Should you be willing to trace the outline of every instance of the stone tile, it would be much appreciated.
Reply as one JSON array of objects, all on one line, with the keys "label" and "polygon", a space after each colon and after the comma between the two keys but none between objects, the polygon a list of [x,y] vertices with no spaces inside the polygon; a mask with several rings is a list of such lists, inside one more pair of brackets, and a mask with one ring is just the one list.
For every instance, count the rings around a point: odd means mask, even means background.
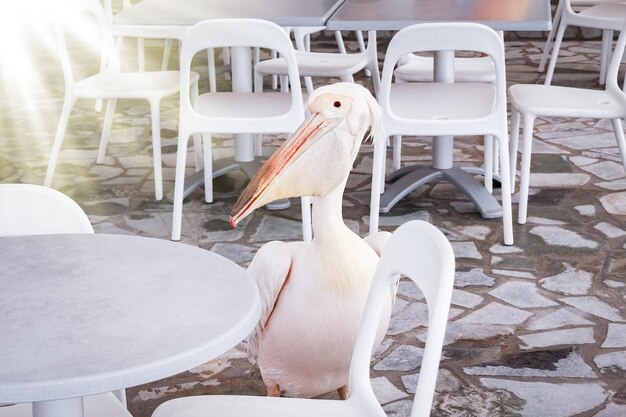
[{"label": "stone tile", "polygon": [[[461,381],[448,370],[439,368],[435,390],[437,393],[449,392],[457,392],[461,387]],[[419,377],[419,373],[401,376],[402,382],[407,392],[413,394],[415,393],[416,388]]]},{"label": "stone tile", "polygon": [[562,384],[557,384],[541,382],[526,382],[510,380],[489,378],[481,378],[480,382],[488,388],[509,391],[524,401],[521,411],[521,416],[528,417],[548,416],[553,417],[570,417],[598,407],[607,399],[608,394],[600,384],[591,384],[587,383],[575,384],[570,383]]},{"label": "stone tile", "polygon": [[514,246],[505,246],[500,244],[496,244],[489,249],[490,252],[494,254],[498,254],[519,253],[524,251],[518,247]]},{"label": "stone tile", "polygon": [[610,288],[622,288],[626,287],[626,283],[613,280],[604,280],[606,281],[602,281]]},{"label": "stone tile", "polygon": [[483,269],[479,268],[475,268],[468,271],[457,271],[455,274],[455,287],[459,287],[461,288],[469,286],[485,286],[490,287],[495,284],[495,279],[489,276],[484,273]]},{"label": "stone tile", "polygon": [[424,350],[425,349],[410,345],[401,345],[374,366],[374,369],[380,371],[386,370],[405,371],[413,370],[421,366]]},{"label": "stone tile", "polygon": [[[426,211],[421,210],[409,213],[399,216],[393,216],[381,214],[379,218],[379,227],[397,227],[409,221],[416,220],[420,220],[430,222],[430,214]],[[369,224],[370,219],[369,215],[367,216],[363,216],[362,220],[363,224]]]},{"label": "stone tile", "polygon": [[398,286],[398,294],[400,294],[418,301],[424,300],[424,297],[418,286],[412,281],[402,280]]},{"label": "stone tile", "polygon": [[606,222],[600,222],[594,226],[594,229],[598,230],[603,233],[606,237],[611,238],[617,238],[621,237],[626,236],[626,231],[610,223]]},{"label": "stone tile", "polygon": [[573,248],[580,248],[595,249],[598,247],[598,243],[592,240],[585,238],[578,233],[561,227],[543,226],[538,226],[531,229],[530,233],[540,236],[546,244],[551,245],[568,247]]},{"label": "stone tile", "polygon": [[592,416],[595,417],[611,417],[626,416],[626,405],[621,404],[609,403],[603,410]]},{"label": "stone tile", "polygon": [[593,333],[593,328],[589,327],[580,328],[557,330],[518,336],[519,338],[526,346],[522,348],[528,349],[543,348],[551,346],[564,345],[574,345],[591,343],[595,343],[595,339]]},{"label": "stone tile", "polygon": [[534,352],[523,353],[507,360],[499,361],[495,364],[487,364],[483,366],[475,366],[462,368],[464,372],[469,375],[513,377],[540,377],[544,378],[548,377],[552,378],[556,377],[571,378],[597,378],[595,373],[578,352],[558,351],[540,351]]},{"label": "stone tile", "polygon": [[493,302],[481,308],[458,320],[459,323],[472,323],[493,324],[516,325],[521,323],[530,317],[532,313],[512,307],[507,306],[496,302]]},{"label": "stone tile", "polygon": [[531,272],[523,271],[506,270],[502,269],[494,269],[491,271],[495,274],[502,275],[508,277],[524,278],[529,279],[534,279],[536,278]]},{"label": "stone tile", "polygon": [[472,308],[482,303],[483,299],[480,295],[474,294],[473,293],[457,289],[454,289],[452,296],[452,304],[467,308]]},{"label": "stone tile", "polygon": [[385,404],[402,399],[408,397],[408,394],[396,388],[386,377],[382,376],[381,377],[371,378],[371,385],[375,395],[378,400],[380,404]]},{"label": "stone tile", "polygon": [[404,417],[409,416],[413,405],[413,401],[405,399],[387,404],[382,408],[388,417]]},{"label": "stone tile", "polygon": [[595,185],[602,188],[609,190],[616,191],[626,190],[626,179],[620,179],[618,180],[606,182],[600,182],[593,184]]},{"label": "stone tile", "polygon": [[579,214],[583,216],[594,216],[596,215],[596,211],[595,206],[591,205],[582,205],[574,207],[576,211],[578,211]]},{"label": "stone tile", "polygon": [[625,174],[624,169],[622,165],[612,161],[604,161],[598,163],[581,167],[581,169],[591,173],[600,178],[604,180],[614,180],[619,178],[623,178]]},{"label": "stone tile", "polygon": [[626,351],[621,351],[617,352],[613,352],[597,355],[594,359],[594,361],[599,368],[601,368],[601,372],[613,372],[617,370],[626,371]]},{"label": "stone tile", "polygon": [[579,326],[594,325],[594,323],[566,309],[560,309],[540,317],[535,318],[528,323],[527,330],[545,330],[568,326]]},{"label": "stone tile", "polygon": [[613,133],[604,133],[576,136],[572,136],[571,132],[566,138],[549,140],[549,142],[567,147],[567,148],[579,150],[610,147],[615,146],[615,138]]},{"label": "stone tile", "polygon": [[419,326],[426,326],[428,323],[428,311],[426,303],[413,303],[403,306],[397,300],[396,304],[401,307],[393,314],[387,333],[390,335],[395,335],[407,332],[407,331]]},{"label": "stone tile", "polygon": [[302,226],[300,221],[291,220],[273,216],[265,216],[262,220],[256,232],[251,237],[251,241],[254,242],[278,240],[286,241],[291,240],[302,240]]},{"label": "stone tile", "polygon": [[582,156],[576,156],[569,158],[569,160],[579,167],[588,165],[599,162],[598,159],[594,158],[590,158]]},{"label": "stone tile", "polygon": [[593,274],[589,272],[578,269],[567,263],[564,263],[566,270],[554,276],[541,279],[539,281],[542,287],[548,290],[568,295],[583,295],[587,294],[591,287],[592,283]]},{"label": "stone tile", "polygon": [[483,257],[478,250],[474,242],[451,242],[454,253],[456,258],[466,258],[482,260]]},{"label": "stone tile", "polygon": [[581,297],[565,297],[558,300],[593,315],[612,321],[616,321],[620,322],[624,320],[619,310],[594,296],[585,296]]},{"label": "stone tile", "polygon": [[616,193],[612,193],[601,197],[600,201],[602,205],[606,211],[612,214],[625,215],[626,213],[626,192],[620,192]]},{"label": "stone tile", "polygon": [[227,258],[240,265],[244,265],[249,263],[257,252],[256,248],[251,248],[245,245],[234,243],[227,243],[217,242],[210,250],[214,252]]},{"label": "stone tile", "polygon": [[524,282],[509,281],[497,287],[489,292],[489,294],[506,302],[520,308],[550,307],[558,304],[539,294],[537,287],[534,283]]},{"label": "stone tile", "polygon": [[622,348],[626,347],[626,324],[609,323],[608,329],[607,336],[603,343],[600,347],[607,348]]},{"label": "stone tile", "polygon": [[551,187],[579,187],[584,185],[590,180],[590,176],[586,174],[576,173],[535,173],[531,172],[529,180],[529,185],[532,187],[544,188]]},{"label": "stone tile", "polygon": [[[455,321],[457,322],[449,322],[446,329],[446,333],[444,341],[444,345],[452,344],[460,340],[471,340],[478,341],[492,338],[496,336],[509,335],[513,334],[514,327],[510,325],[473,323],[463,322]],[[426,342],[426,330],[417,335],[417,339],[424,343]]]}]

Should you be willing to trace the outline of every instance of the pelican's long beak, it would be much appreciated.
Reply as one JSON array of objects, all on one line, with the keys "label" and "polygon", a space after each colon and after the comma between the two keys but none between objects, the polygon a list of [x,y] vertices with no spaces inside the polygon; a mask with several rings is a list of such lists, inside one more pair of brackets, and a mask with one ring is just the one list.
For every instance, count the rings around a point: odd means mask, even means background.
[{"label": "pelican's long beak", "polygon": [[296,197],[298,195],[289,195],[288,191],[283,195],[269,195],[270,185],[283,174],[286,169],[290,166],[318,140],[327,132],[332,129],[338,124],[339,120],[334,118],[330,119],[319,113],[312,113],[294,133],[262,166],[244,190],[233,207],[230,219],[230,225],[235,228],[240,221],[259,207],[277,199],[282,198]]}]

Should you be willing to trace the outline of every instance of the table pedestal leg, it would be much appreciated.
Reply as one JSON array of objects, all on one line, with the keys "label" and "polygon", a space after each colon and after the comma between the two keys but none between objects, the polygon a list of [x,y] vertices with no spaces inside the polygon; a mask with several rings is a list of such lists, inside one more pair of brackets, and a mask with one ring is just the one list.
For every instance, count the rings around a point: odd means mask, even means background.
[{"label": "table pedestal leg", "polygon": [[36,402],[33,403],[33,417],[84,417],[83,406],[83,398],[81,397],[67,399]]}]

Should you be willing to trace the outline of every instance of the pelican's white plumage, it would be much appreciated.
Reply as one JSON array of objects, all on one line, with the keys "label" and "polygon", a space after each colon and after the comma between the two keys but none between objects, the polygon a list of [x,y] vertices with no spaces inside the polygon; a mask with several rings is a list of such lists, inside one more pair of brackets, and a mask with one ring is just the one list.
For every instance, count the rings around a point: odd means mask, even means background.
[{"label": "pelican's white plumage", "polygon": [[[248,270],[258,285],[262,303],[262,314],[258,326],[248,339],[248,355],[257,362],[269,395],[279,395],[281,391],[291,396],[316,396],[334,390],[345,396],[350,361],[358,326],[381,249],[390,234],[380,233],[363,240],[344,224],[342,216],[342,199],[349,172],[366,133],[370,127],[375,140],[385,140],[381,132],[379,107],[369,91],[357,84],[339,83],[317,89],[310,97],[308,106],[311,115],[286,143],[277,150],[246,188],[233,209],[231,220],[233,225],[257,208],[275,199],[302,196],[313,196],[312,224],[314,236],[311,242],[271,242],[263,246],[255,256]],[[388,323],[393,296],[391,288],[389,307],[381,320],[378,341],[382,340]]]}]

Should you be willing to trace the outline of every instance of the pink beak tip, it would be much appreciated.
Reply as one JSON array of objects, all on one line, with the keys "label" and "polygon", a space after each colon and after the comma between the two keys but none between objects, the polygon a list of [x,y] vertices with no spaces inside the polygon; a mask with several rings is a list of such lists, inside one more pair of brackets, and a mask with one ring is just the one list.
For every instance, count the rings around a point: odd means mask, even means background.
[{"label": "pink beak tip", "polygon": [[232,228],[236,228],[237,227],[237,223],[234,217],[232,216],[230,216],[230,218],[229,223]]}]

